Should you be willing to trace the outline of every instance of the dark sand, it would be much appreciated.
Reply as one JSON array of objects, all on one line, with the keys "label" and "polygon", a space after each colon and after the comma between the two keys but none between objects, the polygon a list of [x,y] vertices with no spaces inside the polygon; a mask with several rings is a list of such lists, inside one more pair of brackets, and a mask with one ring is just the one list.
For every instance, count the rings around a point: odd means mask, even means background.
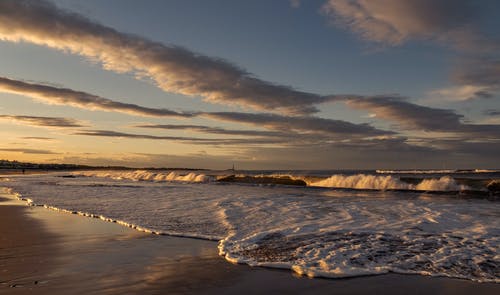
[{"label": "dark sand", "polygon": [[312,279],[294,276],[291,271],[261,268],[230,264],[217,255],[217,243],[208,241],[152,235],[140,232],[109,222],[54,211],[39,207],[29,207],[18,201],[6,201],[0,203],[0,294],[385,294],[500,294],[500,284],[481,283],[445,278],[435,278],[416,275],[401,275],[393,274],[345,279]]}]

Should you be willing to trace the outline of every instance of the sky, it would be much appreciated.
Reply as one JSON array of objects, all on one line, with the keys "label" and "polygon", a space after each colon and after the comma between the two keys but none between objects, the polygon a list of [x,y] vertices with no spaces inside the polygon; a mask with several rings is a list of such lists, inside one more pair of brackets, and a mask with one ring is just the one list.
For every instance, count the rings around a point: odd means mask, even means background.
[{"label": "sky", "polygon": [[138,0],[0,0],[0,137],[0,159],[48,163],[68,163],[94,165],[122,165],[136,167],[176,167],[226,169],[234,164],[239,169],[484,169],[500,167],[500,20],[500,2],[493,0],[257,0],[250,1]]}]

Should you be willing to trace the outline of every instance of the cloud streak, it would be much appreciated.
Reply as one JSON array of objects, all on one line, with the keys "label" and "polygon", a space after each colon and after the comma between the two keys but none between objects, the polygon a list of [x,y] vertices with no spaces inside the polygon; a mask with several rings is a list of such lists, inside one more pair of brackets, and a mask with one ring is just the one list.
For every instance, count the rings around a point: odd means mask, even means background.
[{"label": "cloud streak", "polygon": [[500,125],[476,124],[467,124],[462,122],[463,116],[451,110],[432,108],[411,103],[399,97],[379,96],[377,97],[365,97],[351,98],[346,101],[347,105],[353,108],[366,110],[376,115],[377,117],[395,122],[404,130],[420,130],[432,132],[447,132],[474,135],[478,140],[480,137],[489,138],[500,138]]},{"label": "cloud streak", "polygon": [[438,39],[447,38],[461,44],[464,38],[468,38],[467,31],[467,26],[473,18],[475,11],[472,0],[407,0],[403,1],[395,0],[328,0],[321,10],[336,23],[346,27],[358,34],[363,39],[390,45],[398,45],[410,39]]},{"label": "cloud streak", "polygon": [[224,121],[233,122],[262,127],[273,130],[283,132],[289,132],[291,131],[304,134],[322,134],[337,138],[340,137],[348,138],[357,137],[365,137],[387,135],[392,135],[396,133],[378,129],[366,124],[356,124],[340,120],[328,119],[308,116],[296,117],[284,116],[275,114],[257,113],[221,112],[214,112],[212,113],[203,113],[201,116],[212,119]]},{"label": "cloud streak", "polygon": [[68,128],[87,127],[76,120],[71,118],[53,117],[27,116],[19,115],[0,115],[0,119],[7,120],[28,125],[40,127]]},{"label": "cloud streak", "polygon": [[202,96],[206,101],[214,103],[233,104],[254,109],[295,114],[310,114],[318,111],[314,105],[328,101],[328,97],[302,91],[260,79],[233,64],[221,59],[201,55],[177,46],[169,46],[140,37],[120,32],[92,21],[78,14],[64,11],[45,1],[21,0],[1,0],[0,5],[0,40],[14,42],[27,42],[87,57],[92,60],[100,62],[105,69],[121,73],[130,72],[139,77],[147,77],[153,80],[163,91],[191,96]]},{"label": "cloud streak", "polygon": [[[301,133],[322,133],[330,135],[374,136],[392,134],[392,132],[379,130],[365,124],[355,124],[344,121],[306,116],[287,116],[276,114],[256,114],[232,112],[205,113],[193,112],[182,113],[160,108],[148,108],[132,104],[128,104],[119,102],[87,93],[66,88],[32,83],[0,77],[0,92],[12,93],[30,97],[42,103],[61,105],[67,105],[83,109],[126,113],[132,115],[151,117],[182,117],[187,118],[199,116],[217,120],[228,121],[267,128],[275,131],[233,130],[197,125],[146,125],[137,127],[147,128],[187,130],[215,134],[250,136],[282,136],[290,134],[289,129]],[[353,96],[331,95],[327,100],[334,101],[348,99]]]},{"label": "cloud streak", "polygon": [[500,109],[488,109],[483,112],[484,115],[489,116],[500,116]]},{"label": "cloud streak", "polygon": [[459,83],[463,84],[467,84],[478,85],[488,87],[500,87],[500,59],[485,58],[480,60],[470,60],[463,63],[462,70],[455,73],[455,78]]},{"label": "cloud streak", "polygon": [[475,88],[477,90],[466,99],[483,98],[491,98],[500,93],[500,55],[496,51],[496,56],[484,57],[478,57],[464,61],[456,68],[453,74],[453,78],[455,82],[463,87]]},{"label": "cloud streak", "polygon": [[249,130],[233,130],[216,127],[212,127],[200,125],[184,125],[162,124],[143,124],[141,125],[135,125],[132,127],[141,128],[157,129],[170,130],[185,130],[192,131],[200,133],[212,134],[227,135],[250,136],[279,136],[290,135],[281,132],[271,131]]},{"label": "cloud streak", "polygon": [[46,155],[55,154],[60,154],[52,151],[39,149],[19,148],[0,148],[0,151],[6,152],[10,152],[28,154],[42,154]]},{"label": "cloud streak", "polygon": [[346,100],[346,104],[352,108],[366,110],[374,114],[379,118],[397,122],[401,124],[403,129],[407,129],[414,130],[419,129],[427,131],[453,130],[460,126],[460,120],[464,117],[451,110],[438,109],[414,104],[400,97],[382,96],[364,97],[353,98]]},{"label": "cloud streak", "polygon": [[113,112],[119,112],[137,116],[158,117],[192,117],[193,113],[181,113],[166,109],[141,107],[135,104],[129,104],[111,100],[87,93],[70,89],[32,83],[0,77],[0,92],[16,94],[30,97],[40,102],[49,104],[62,105],[67,105],[83,109],[98,110]]},{"label": "cloud streak", "polygon": [[28,140],[45,141],[52,141],[55,139],[53,138],[48,137],[32,136],[27,136],[23,137],[20,137],[20,139]]},{"label": "cloud streak", "polygon": [[120,132],[109,130],[83,130],[72,133],[74,135],[104,137],[119,138],[136,139],[157,140],[174,141],[192,144],[199,144],[219,146],[220,145],[250,145],[273,144],[281,144],[285,143],[283,139],[263,138],[257,138],[247,139],[243,138],[233,139],[221,139],[205,138],[189,137],[167,136],[160,136],[143,134],[139,134]]}]

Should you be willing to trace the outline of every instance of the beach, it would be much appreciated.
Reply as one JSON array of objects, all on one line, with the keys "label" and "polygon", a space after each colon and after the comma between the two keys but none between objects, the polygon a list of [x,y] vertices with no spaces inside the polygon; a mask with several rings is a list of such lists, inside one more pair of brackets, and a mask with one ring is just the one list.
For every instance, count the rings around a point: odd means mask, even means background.
[{"label": "beach", "polygon": [[0,0],[0,193],[0,294],[382,294],[500,294],[500,18],[500,1],[442,1],[405,0],[157,1]]},{"label": "beach", "polygon": [[498,294],[500,285],[492,283],[477,283],[466,280],[410,275],[391,274],[341,279],[328,279],[299,277],[287,270],[282,270],[231,264],[217,254],[217,242],[195,239],[153,235],[99,219],[58,212],[41,207],[29,207],[24,202],[3,196],[0,208],[0,229],[2,236],[0,242],[1,260],[0,294],[236,294],[283,293],[294,294],[402,294]]}]

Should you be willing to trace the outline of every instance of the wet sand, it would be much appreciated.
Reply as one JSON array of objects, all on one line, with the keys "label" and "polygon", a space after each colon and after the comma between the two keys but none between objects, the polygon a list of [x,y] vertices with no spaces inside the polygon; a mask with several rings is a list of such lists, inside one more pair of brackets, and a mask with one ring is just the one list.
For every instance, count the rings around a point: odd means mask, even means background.
[{"label": "wet sand", "polygon": [[227,262],[217,254],[217,243],[203,240],[152,235],[97,219],[57,212],[40,207],[29,207],[20,201],[2,199],[0,206],[0,294],[283,294],[451,294],[500,294],[500,284],[476,283],[464,280],[393,274],[345,279],[312,279],[294,276],[292,272],[285,270],[255,268],[244,265],[234,265]]}]

